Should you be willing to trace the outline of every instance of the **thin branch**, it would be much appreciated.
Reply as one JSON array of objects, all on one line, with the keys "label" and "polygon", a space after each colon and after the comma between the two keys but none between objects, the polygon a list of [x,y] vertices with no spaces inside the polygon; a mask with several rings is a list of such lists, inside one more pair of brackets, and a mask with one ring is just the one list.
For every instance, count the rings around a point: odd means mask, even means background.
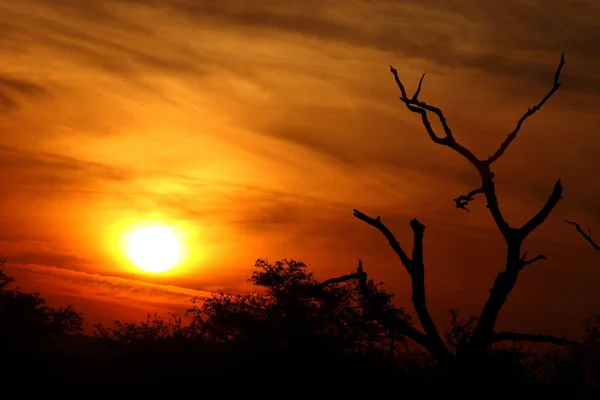
[{"label": "thin branch", "polygon": [[316,285],[311,287],[311,289],[322,289],[330,285],[335,284],[341,283],[353,280],[359,280],[363,278],[364,273],[361,269],[359,272],[328,279]]},{"label": "thin branch", "polygon": [[577,232],[581,234],[592,246],[594,249],[600,251],[600,245],[595,242],[591,237],[591,229],[588,228],[588,233],[586,234],[578,223],[573,221],[565,220],[566,223],[570,224],[575,226]]},{"label": "thin branch", "polygon": [[397,240],[391,231],[381,221],[379,216],[375,218],[370,217],[356,209],[353,210],[353,215],[357,218],[376,228],[385,236],[395,253],[396,253],[407,270],[410,274],[412,263],[410,259]]},{"label": "thin branch", "polygon": [[573,345],[578,344],[578,342],[569,340],[564,338],[559,338],[551,335],[537,334],[531,334],[508,332],[502,332],[498,333],[494,333],[491,338],[491,343],[497,343],[503,341],[514,341],[512,342],[527,341],[541,343],[549,343],[559,345]]},{"label": "thin branch", "polygon": [[522,270],[523,268],[536,262],[542,260],[547,260],[546,256],[544,254],[540,254],[532,258],[528,259],[527,258],[527,253],[526,251],[521,259],[521,265],[520,269]]},{"label": "thin branch", "polygon": [[516,137],[526,119],[530,117],[538,111],[550,98],[559,88],[561,84],[559,80],[562,69],[565,64],[564,51],[561,56],[560,62],[555,74],[554,79],[553,86],[540,102],[531,108],[519,119],[515,128],[508,136],[495,153],[486,160],[489,165],[499,159]]},{"label": "thin branch", "polygon": [[472,190],[466,195],[461,195],[453,200],[456,204],[456,208],[463,209],[469,212],[471,211],[467,208],[467,206],[469,202],[474,200],[474,196],[477,194],[485,193],[484,192],[483,188],[479,188]]},{"label": "thin branch", "polygon": [[[400,78],[396,69],[390,66],[390,70],[401,93],[400,99],[410,111],[421,115],[422,121],[429,136],[435,143],[449,147],[460,154],[477,167],[482,163],[472,152],[457,142],[456,141],[453,134],[441,109],[437,107],[428,104],[418,99],[422,87],[422,83],[425,75],[421,77],[419,84],[414,96],[409,99],[407,95],[405,87]],[[444,136],[438,136],[433,129],[428,116],[427,112],[431,112],[437,117],[441,124],[444,132]]]},{"label": "thin branch", "polygon": [[425,75],[425,73],[424,72],[420,79],[417,90],[416,91],[411,100],[413,102],[419,101],[418,100],[418,95],[419,95],[422,88],[422,83],[424,79]]},{"label": "thin branch", "polygon": [[562,198],[563,187],[560,178],[556,183],[550,196],[545,204],[541,210],[532,218],[519,229],[522,234],[524,238],[532,232],[545,221],[554,208]]}]

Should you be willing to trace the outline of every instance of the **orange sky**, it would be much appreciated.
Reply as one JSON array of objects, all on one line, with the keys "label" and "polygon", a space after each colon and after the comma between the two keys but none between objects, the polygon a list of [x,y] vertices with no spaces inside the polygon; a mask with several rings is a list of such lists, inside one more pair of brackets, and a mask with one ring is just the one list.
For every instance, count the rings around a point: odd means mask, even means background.
[{"label": "orange sky", "polygon": [[[477,314],[502,263],[503,243],[480,199],[473,203],[471,214],[454,209],[453,198],[477,186],[477,175],[463,159],[429,140],[418,118],[397,101],[399,93],[387,66],[394,64],[411,92],[422,72],[428,72],[421,98],[443,108],[457,137],[482,157],[491,154],[527,108],[534,105],[548,90],[562,50],[567,53],[561,88],[542,111],[527,122],[516,142],[496,165],[499,198],[509,221],[522,222],[540,208],[559,177],[565,185],[564,200],[526,246],[531,254],[543,251],[549,259],[526,269],[501,317],[500,327],[570,333],[594,310],[600,313],[599,256],[562,219],[570,218],[600,230],[599,182],[592,172],[599,167],[600,85],[600,3],[594,0],[426,1],[356,0],[154,0],[0,0],[0,253],[23,289],[40,291],[55,305],[71,304],[85,312],[90,323],[115,319],[141,318],[146,310],[183,312],[191,296],[217,290],[244,291],[256,257],[305,260],[322,279],[350,271],[360,256],[373,279],[386,281],[401,303],[408,299],[407,276],[379,232],[352,217],[352,208],[382,217],[408,247],[412,235],[407,220],[415,215],[427,226],[425,246],[431,311],[441,322],[448,306]],[[191,250],[188,262],[169,274],[150,275],[135,272],[115,250],[116,233],[128,224],[157,219],[180,227]]]}]

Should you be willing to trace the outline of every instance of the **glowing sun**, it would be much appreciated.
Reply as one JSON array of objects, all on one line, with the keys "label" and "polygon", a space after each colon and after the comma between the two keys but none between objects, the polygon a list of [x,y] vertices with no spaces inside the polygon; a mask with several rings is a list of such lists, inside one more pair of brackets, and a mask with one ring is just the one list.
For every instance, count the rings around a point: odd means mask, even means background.
[{"label": "glowing sun", "polygon": [[144,271],[156,273],[163,272],[170,269],[178,262],[181,252],[181,246],[177,237],[170,228],[160,226],[149,226],[134,231],[129,234],[127,245],[128,252],[132,262],[138,267]]}]

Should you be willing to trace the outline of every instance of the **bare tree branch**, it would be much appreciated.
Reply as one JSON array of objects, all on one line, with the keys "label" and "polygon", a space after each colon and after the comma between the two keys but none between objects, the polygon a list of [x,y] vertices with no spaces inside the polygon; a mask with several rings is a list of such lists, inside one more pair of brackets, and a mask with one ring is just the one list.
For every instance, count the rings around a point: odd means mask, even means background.
[{"label": "bare tree branch", "polygon": [[[443,113],[438,107],[429,105],[418,99],[422,86],[424,75],[420,79],[418,87],[413,97],[409,99],[404,85],[399,77],[397,70],[390,65],[390,69],[401,92],[400,100],[404,103],[410,111],[420,114],[424,125],[430,137],[435,143],[449,147],[463,156],[476,167],[481,176],[483,184],[480,193],[484,193],[488,202],[488,207],[496,223],[504,235],[510,230],[499,209],[493,183],[493,175],[488,167],[501,156],[516,137],[525,120],[537,112],[560,87],[560,74],[565,63],[564,52],[555,74],[553,86],[543,99],[532,108],[528,110],[518,122],[516,128],[512,131],[494,154],[484,161],[480,159],[473,153],[456,141]],[[428,118],[427,112],[437,115],[446,136],[440,136],[435,133]],[[459,196],[455,201],[457,207],[469,211],[467,207],[468,202],[473,200],[473,196]],[[538,214],[526,228],[524,232],[536,224],[542,215]],[[546,211],[551,212],[552,207]],[[543,222],[544,217],[538,224]]]},{"label": "bare tree branch", "polygon": [[562,180],[558,180],[555,185],[551,194],[547,201],[541,210],[532,218],[520,228],[524,238],[527,236],[543,223],[552,211],[557,204],[562,198],[562,194],[563,188],[561,181]]},{"label": "bare tree branch", "polygon": [[600,245],[597,244],[591,237],[591,229],[588,228],[588,233],[586,234],[578,223],[573,221],[565,220],[566,223],[570,224],[575,226],[577,232],[581,234],[592,246],[594,249],[600,251]]},{"label": "bare tree branch", "polygon": [[393,250],[398,256],[405,267],[409,273],[412,266],[411,260],[405,252],[393,234],[381,221],[379,216],[375,218],[370,217],[356,209],[353,210],[353,215],[357,218],[376,228],[385,236]]},{"label": "bare tree branch", "polygon": [[501,332],[499,333],[494,333],[491,338],[491,343],[497,343],[503,341],[511,341],[515,342],[520,341],[528,341],[542,343],[549,343],[559,345],[573,345],[578,344],[578,342],[569,340],[564,338],[559,338],[551,335],[535,334],[516,333],[510,332]]},{"label": "bare tree branch", "polygon": [[[424,125],[429,136],[435,143],[449,147],[459,153],[477,167],[481,162],[472,152],[455,141],[453,134],[441,109],[437,107],[428,104],[418,99],[422,86],[423,79],[425,75],[422,76],[414,96],[409,99],[407,95],[405,87],[400,79],[397,70],[390,65],[390,69],[400,90],[401,94],[400,99],[410,111],[420,114]],[[438,136],[433,129],[429,120],[428,111],[434,114],[441,123],[445,136]]]},{"label": "bare tree branch", "polygon": [[415,218],[409,221],[414,234],[413,250],[411,259],[402,248],[391,231],[381,221],[380,217],[373,218],[355,209],[354,216],[361,220],[378,229],[386,238],[392,248],[396,253],[405,267],[411,279],[412,295],[412,301],[419,319],[427,337],[428,341],[428,349],[441,357],[446,357],[450,354],[442,339],[434,322],[428,310],[426,301],[424,264],[423,261],[423,242],[425,226]]},{"label": "bare tree branch", "polygon": [[527,112],[519,119],[515,128],[508,136],[495,153],[486,160],[489,165],[499,159],[516,137],[526,119],[530,117],[541,109],[541,108],[560,87],[561,85],[560,80],[560,74],[564,65],[565,65],[564,53],[563,51],[559,65],[555,73],[553,85],[549,92],[544,97],[540,102],[533,107],[527,110]]},{"label": "bare tree branch", "polygon": [[[482,184],[480,193],[484,193],[488,204],[487,205],[494,220],[504,236],[506,236],[510,228],[502,214],[498,203],[493,180],[494,175],[489,168],[489,164],[481,160],[471,151],[456,141],[443,113],[440,108],[428,104],[418,99],[422,86],[423,76],[421,79],[417,90],[413,98],[409,99],[406,93],[406,90],[400,78],[396,69],[390,66],[390,69],[399,88],[401,93],[400,99],[411,112],[420,114],[424,126],[428,134],[433,142],[448,147],[461,155],[473,165],[479,173],[482,180]],[[438,136],[433,129],[429,120],[428,112],[433,113],[439,120],[442,126],[445,136]],[[455,199],[458,208],[466,209],[466,204],[463,198],[459,201]]]},{"label": "bare tree branch", "polygon": [[335,284],[341,283],[353,280],[358,280],[362,279],[365,274],[362,269],[355,273],[350,274],[328,279],[314,286],[315,289],[322,289],[330,285]]},{"label": "bare tree branch", "polygon": [[521,259],[521,268],[522,270],[525,266],[530,265],[538,261],[543,260],[547,260],[546,256],[544,254],[540,254],[530,259],[527,259],[527,253],[526,251]]},{"label": "bare tree branch", "polygon": [[474,200],[474,196],[477,194],[484,193],[484,192],[483,188],[478,188],[473,190],[472,190],[466,195],[461,195],[453,200],[456,204],[456,208],[464,209],[465,210],[469,212],[471,211],[467,208],[467,206],[469,202]]}]

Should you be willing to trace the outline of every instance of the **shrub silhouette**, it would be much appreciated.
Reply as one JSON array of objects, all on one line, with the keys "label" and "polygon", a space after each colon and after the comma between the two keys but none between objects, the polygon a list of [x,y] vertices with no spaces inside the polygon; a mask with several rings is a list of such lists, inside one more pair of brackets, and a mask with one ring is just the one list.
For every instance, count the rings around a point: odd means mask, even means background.
[{"label": "shrub silhouette", "polygon": [[[255,270],[250,280],[256,286],[265,290],[261,292],[242,295],[217,294],[204,301],[200,307],[194,306],[187,313],[193,317],[193,325],[210,340],[218,342],[232,341],[238,343],[249,342],[254,346],[259,341],[264,341],[264,346],[276,348],[279,352],[282,348],[297,349],[306,346],[322,346],[330,350],[334,348],[341,352],[364,353],[389,338],[389,332],[366,315],[356,282],[349,282],[338,285],[322,285],[315,280],[305,264],[291,260],[282,260],[271,264],[264,260],[258,260],[255,265]],[[379,297],[379,308],[392,310],[391,295],[382,290],[379,286],[371,283],[370,288],[372,295]]]},{"label": "shrub silhouette", "polygon": [[0,341],[4,352],[10,352],[29,351],[34,349],[39,345],[43,345],[45,341],[71,334],[83,332],[83,315],[78,313],[70,306],[63,308],[55,309],[46,305],[46,301],[37,293],[25,293],[17,289],[8,289],[8,284],[14,280],[0,271],[0,282],[4,282],[0,286]]},{"label": "shrub silhouette", "polygon": [[[356,282],[347,282],[337,286],[322,285],[315,280],[305,264],[292,260],[278,261],[272,264],[265,260],[257,260],[251,280],[262,291],[239,295],[217,293],[206,299],[195,298],[187,314],[192,322],[184,326],[179,318],[173,315],[167,319],[149,316],[146,322],[136,324],[116,322],[113,327],[96,326],[97,337],[114,351],[127,355],[128,360],[142,360],[148,365],[148,358],[172,365],[171,356],[178,354],[176,363],[180,365],[185,361],[188,368],[212,383],[223,380],[252,381],[258,375],[267,375],[278,379],[294,373],[301,373],[309,376],[314,384],[325,378],[331,369],[356,373],[362,369],[364,374],[388,374],[395,370],[396,362],[390,362],[396,342],[382,326],[373,322],[362,307]],[[371,281],[370,291],[379,298],[380,308],[391,308],[391,296]]]},{"label": "shrub silhouette", "polygon": [[48,349],[60,343],[66,336],[82,332],[83,320],[82,314],[78,313],[70,306],[63,308],[55,309],[46,305],[46,300],[36,293],[25,293],[16,288],[10,290],[9,285],[14,282],[13,278],[7,275],[0,268],[0,357],[5,365],[12,366],[10,372],[18,374],[25,372],[37,371],[41,373],[46,370],[49,355]]}]

